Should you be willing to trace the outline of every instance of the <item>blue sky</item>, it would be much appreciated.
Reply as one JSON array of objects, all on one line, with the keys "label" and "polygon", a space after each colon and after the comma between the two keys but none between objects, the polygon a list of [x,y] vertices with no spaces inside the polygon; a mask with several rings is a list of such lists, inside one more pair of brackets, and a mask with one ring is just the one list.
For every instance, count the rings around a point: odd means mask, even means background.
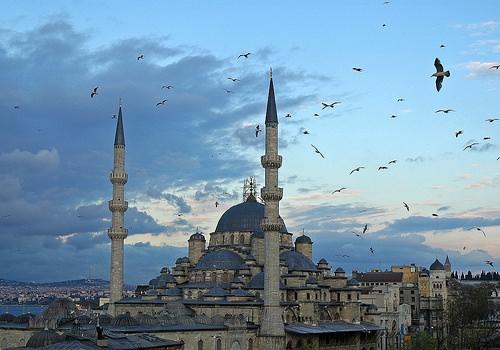
[{"label": "blue sky", "polygon": [[[269,66],[273,67],[279,116],[292,114],[292,118],[280,119],[281,151],[285,161],[279,175],[286,194],[280,207],[289,230],[298,234],[304,229],[315,241],[315,259],[326,257],[334,267],[367,269],[405,263],[427,265],[449,253],[455,268],[476,271],[484,268],[483,260],[500,257],[498,190],[500,182],[498,142],[500,123],[487,123],[484,119],[500,117],[498,106],[500,71],[488,69],[500,60],[500,25],[496,2],[435,1],[360,1],[288,2],[182,2],[160,1],[129,2],[109,1],[3,1],[6,10],[0,13],[0,180],[0,235],[4,243],[0,249],[0,278],[41,281],[83,277],[90,271],[97,277],[108,278],[109,242],[104,233],[110,222],[105,202],[112,196],[108,175],[111,167],[114,120],[119,96],[123,97],[129,180],[126,191],[132,208],[127,212],[128,237],[126,256],[126,281],[133,283],[144,282],[178,257],[186,254],[185,241],[198,225],[206,234],[213,230],[222,212],[240,201],[242,179],[251,175],[264,182],[259,157],[263,151],[263,138],[254,136],[254,127],[263,123]],[[451,73],[439,93],[435,91],[433,58],[438,57]],[[352,235],[368,223],[368,235],[362,240]],[[342,101],[333,109],[320,110],[322,102]],[[324,160],[312,151],[311,142],[325,154]],[[248,60],[235,59],[240,53],[253,52]],[[481,226],[488,238],[467,228]],[[99,95],[91,100],[88,93],[99,85]],[[473,141],[481,143],[472,150],[461,150]],[[447,114],[435,113],[440,107],[456,110]],[[157,108],[154,103],[167,97],[167,105]],[[386,170],[376,170],[394,159],[398,160]],[[164,84],[175,85],[169,92],[159,88]],[[348,187],[340,194],[330,194],[338,187]],[[402,206],[403,200],[412,207],[408,214]],[[359,173],[349,174],[357,166],[365,166]],[[351,255],[347,260],[335,255],[343,253]],[[351,67],[362,67],[362,73],[354,72]],[[233,84],[229,76],[241,79]],[[215,199],[223,204],[215,209]]]}]

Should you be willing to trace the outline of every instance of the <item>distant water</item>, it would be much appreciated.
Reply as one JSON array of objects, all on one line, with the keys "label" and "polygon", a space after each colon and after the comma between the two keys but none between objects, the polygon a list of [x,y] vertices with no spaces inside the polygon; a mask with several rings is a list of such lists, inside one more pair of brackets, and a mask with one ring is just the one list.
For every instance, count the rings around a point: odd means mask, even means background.
[{"label": "distant water", "polygon": [[0,314],[6,313],[7,312],[11,314],[16,316],[27,313],[31,313],[36,315],[39,314],[44,311],[47,306],[45,305],[0,305]]}]

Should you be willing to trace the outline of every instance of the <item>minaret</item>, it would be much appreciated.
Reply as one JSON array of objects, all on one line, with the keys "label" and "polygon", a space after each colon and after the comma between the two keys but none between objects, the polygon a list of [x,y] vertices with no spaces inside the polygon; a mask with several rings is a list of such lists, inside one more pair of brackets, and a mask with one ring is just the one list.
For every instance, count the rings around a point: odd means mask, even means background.
[{"label": "minaret", "polygon": [[114,303],[122,299],[123,295],[123,269],[124,239],[128,236],[128,231],[124,227],[124,214],[128,207],[128,202],[125,201],[124,192],[124,186],[127,182],[128,176],[125,172],[125,143],[123,127],[122,112],[121,103],[120,103],[117,122],[114,145],[114,163],[113,170],[110,176],[110,180],[113,186],[113,199],[109,201],[109,208],[112,214],[112,226],[108,230],[108,235],[111,240],[111,255],[110,278],[110,307],[109,312],[114,315]]},{"label": "minaret", "polygon": [[284,346],[284,324],[282,318],[282,310],[280,306],[280,291],[279,287],[280,279],[279,252],[280,246],[280,232],[283,228],[283,223],[279,215],[279,203],[283,195],[283,189],[278,187],[278,171],[282,163],[282,158],[278,153],[278,122],[271,69],[269,90],[265,123],[266,128],[265,145],[265,155],[261,157],[261,163],[265,171],[265,185],[261,190],[261,197],[265,203],[264,219],[261,224],[262,228],[265,233],[265,259],[264,270],[265,274],[264,285],[264,305],[260,328],[260,335],[263,342],[259,348],[272,350],[277,349],[282,350]]}]

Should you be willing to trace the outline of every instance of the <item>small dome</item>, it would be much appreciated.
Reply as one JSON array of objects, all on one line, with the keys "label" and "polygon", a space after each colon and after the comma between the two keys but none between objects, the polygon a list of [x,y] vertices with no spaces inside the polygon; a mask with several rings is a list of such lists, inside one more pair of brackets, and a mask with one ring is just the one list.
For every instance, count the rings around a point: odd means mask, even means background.
[{"label": "small dome", "polygon": [[250,252],[245,258],[246,261],[256,261],[256,259]]},{"label": "small dome", "polygon": [[335,273],[345,273],[344,269],[342,267],[338,267],[335,271]]},{"label": "small dome", "polygon": [[93,319],[91,323],[95,325],[96,323],[97,325],[97,320],[99,320],[99,325],[102,326],[109,326],[111,323],[113,319],[113,317],[107,314],[101,314],[95,319]]},{"label": "small dome", "polygon": [[212,320],[211,318],[204,314],[200,315],[196,315],[194,318],[195,322],[201,324],[210,325],[212,324]]},{"label": "small dome", "polygon": [[165,293],[166,296],[177,296],[182,295],[182,291],[177,287],[172,287],[174,288],[169,288]]},{"label": "small dome", "polygon": [[48,319],[60,319],[71,318],[75,316],[77,312],[77,308],[74,302],[69,299],[59,299],[48,305],[47,309],[42,313],[42,318],[47,320]]},{"label": "small dome", "polygon": [[223,297],[227,294],[225,290],[222,288],[218,286],[212,288],[210,288],[206,294],[203,296],[212,297]]},{"label": "small dome", "polygon": [[[219,220],[215,232],[256,232],[262,233],[261,222],[264,217],[264,206],[262,203],[258,203],[253,196],[249,196],[245,202],[233,206],[224,213]],[[284,224],[281,233],[288,233]]]},{"label": "small dome", "polygon": [[155,283],[151,285],[156,288],[167,288],[167,284],[172,283],[176,283],[176,280],[174,276],[170,274],[163,274],[161,275],[155,279]]},{"label": "small dome", "polygon": [[318,263],[319,264],[328,264],[327,260],[324,258],[323,258],[319,260]]},{"label": "small dome", "polygon": [[424,270],[423,268],[420,272],[420,276],[429,276],[429,272],[428,270],[424,268]]},{"label": "small dome", "polygon": [[58,334],[53,330],[44,329],[44,330],[35,333],[31,336],[27,342],[26,347],[31,348],[37,348],[46,346],[61,342],[65,340],[65,337]]},{"label": "small dome", "polygon": [[127,313],[121,314],[119,315],[112,320],[111,325],[115,327],[121,327],[136,326],[139,324],[136,319],[131,316],[129,312],[125,312]]},{"label": "small dome", "polygon": [[0,315],[0,322],[15,322],[13,321],[17,318],[15,316],[9,313],[4,313]]},{"label": "small dome", "polygon": [[310,237],[309,237],[305,235],[300,235],[295,241],[296,244],[311,244],[313,243]]},{"label": "small dome", "polygon": [[205,237],[202,233],[198,232],[196,232],[190,236],[189,241],[201,241],[205,242],[206,241]]},{"label": "small dome", "polygon": [[214,269],[231,270],[235,270],[239,269],[243,266],[245,266],[243,258],[238,254],[232,251],[223,249],[216,250],[210,250],[200,259],[195,267],[195,269],[199,270]]},{"label": "small dome", "polygon": [[[264,281],[265,273],[263,272],[259,272],[251,279],[245,288],[248,289],[264,289]],[[284,287],[280,279],[280,289],[283,289]]]},{"label": "small dome", "polygon": [[249,293],[244,290],[240,288],[233,290],[231,293],[232,296],[245,297],[246,297],[250,296]]},{"label": "small dome", "polygon": [[444,266],[437,258],[432,264],[430,267],[431,272],[432,271],[445,270]]},{"label": "small dome", "polygon": [[157,320],[152,316],[147,314],[139,313],[135,316],[136,321],[141,325],[150,326],[156,325],[158,324],[158,320]]},{"label": "small dome", "polygon": [[299,252],[293,250],[291,251],[285,251],[280,254],[280,258],[284,259],[288,267],[289,271],[317,271],[316,265],[308,258]]},{"label": "small dome", "polygon": [[180,262],[183,263],[189,263],[190,261],[191,260],[187,257],[182,257],[181,259],[180,257]]},{"label": "small dome", "polygon": [[348,279],[347,285],[350,286],[359,286],[360,284],[361,283],[357,280],[353,278],[349,280]]},{"label": "small dome", "polygon": [[163,267],[160,272],[162,274],[168,274],[170,273],[170,269],[167,267]]}]

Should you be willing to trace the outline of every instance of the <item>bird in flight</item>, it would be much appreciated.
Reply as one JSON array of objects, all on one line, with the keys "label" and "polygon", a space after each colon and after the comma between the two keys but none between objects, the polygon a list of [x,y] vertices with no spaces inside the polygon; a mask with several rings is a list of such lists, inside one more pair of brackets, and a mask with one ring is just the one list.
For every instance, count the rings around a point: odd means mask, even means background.
[{"label": "bird in flight", "polygon": [[497,69],[497,71],[500,67],[500,64],[496,65],[492,65],[489,69]]},{"label": "bird in flight", "polygon": [[363,239],[363,235],[362,237],[359,233],[353,231],[352,233],[358,237],[362,239]]},{"label": "bird in flight", "polygon": [[233,81],[233,82],[240,81],[240,80],[236,78],[229,77],[226,79]]},{"label": "bird in flight", "polygon": [[493,266],[493,262],[489,260],[486,260],[485,263],[486,264],[491,266],[492,268]]},{"label": "bird in flight", "polygon": [[257,138],[260,131],[261,133],[260,125],[257,125],[255,131],[255,135]]},{"label": "bird in flight", "polygon": [[349,258],[350,256],[346,254],[337,254],[335,255],[341,257],[345,258]]},{"label": "bird in flight", "polygon": [[156,106],[164,105],[167,101],[167,99],[165,99],[161,101],[157,103],[156,102]]},{"label": "bird in flight", "polygon": [[410,208],[408,204],[404,202],[403,203],[403,204],[407,211],[408,213],[410,210]]},{"label": "bird in flight", "polygon": [[218,207],[219,206],[219,202],[217,200],[215,203],[215,207]]},{"label": "bird in flight", "polygon": [[406,100],[403,98],[399,98],[398,97],[397,102],[403,102]]},{"label": "bird in flight", "polygon": [[251,56],[251,52],[248,52],[244,54],[240,54],[238,57],[238,59],[242,57],[246,58],[247,60],[250,54]]},{"label": "bird in flight", "polygon": [[387,25],[386,24],[382,24],[382,27],[386,27]]},{"label": "bird in flight", "polygon": [[179,217],[180,217],[184,214],[180,213],[175,214]]},{"label": "bird in flight", "polygon": [[306,130],[305,129],[302,133],[305,135],[311,134]]},{"label": "bird in flight", "polygon": [[394,164],[398,161],[396,160],[392,160],[387,163],[389,164]]},{"label": "bird in flight", "polygon": [[497,161],[500,160],[500,155],[498,158],[497,156]]},{"label": "bird in flight", "polygon": [[386,170],[389,168],[385,166],[379,166],[378,168],[379,172],[381,170]]},{"label": "bird in flight", "polygon": [[370,248],[370,252],[373,254],[374,254],[374,250],[371,246]]},{"label": "bird in flight", "polygon": [[483,137],[483,140],[489,140],[492,138],[490,137]]},{"label": "bird in flight", "polygon": [[483,230],[479,227],[473,227],[468,230],[474,230],[474,229],[483,233],[483,234],[486,239],[486,235],[484,231],[485,230]]},{"label": "bird in flight", "polygon": [[472,147],[479,144],[478,142],[474,142],[468,145],[463,149],[464,151],[468,148],[472,149]]},{"label": "bird in flight", "polygon": [[363,70],[363,69],[358,67],[354,67],[351,69],[357,72],[362,72]]},{"label": "bird in flight", "polygon": [[442,112],[446,114],[450,112],[454,112],[454,110],[452,109],[439,109],[434,112],[437,113]]},{"label": "bird in flight", "polygon": [[92,98],[96,96],[97,95],[98,95],[97,91],[99,87],[98,86],[94,88],[93,89],[91,92],[90,97]]},{"label": "bird in flight", "polygon": [[343,190],[348,189],[344,187],[340,187],[342,188],[337,189],[332,192],[332,194],[339,193]]},{"label": "bird in flight", "polygon": [[322,110],[328,107],[333,108],[334,108],[335,105],[340,103],[342,102],[336,101],[330,104],[323,102],[322,101],[323,108],[322,106]]},{"label": "bird in flight", "polygon": [[500,120],[499,118],[490,118],[488,119],[484,120],[491,123],[492,123],[492,122]]},{"label": "bird in flight", "polygon": [[463,130],[458,130],[460,131],[455,132],[455,136],[457,139],[458,136],[463,134]]},{"label": "bird in flight", "polygon": [[232,93],[232,91],[230,90],[225,89],[223,90],[227,93]]},{"label": "bird in flight", "polygon": [[431,77],[436,77],[436,88],[438,92],[439,92],[442,87],[442,83],[445,76],[449,78],[450,74],[449,70],[445,71],[439,59],[440,58],[436,58],[434,64],[436,71]]},{"label": "bird in flight", "polygon": [[174,87],[170,85],[164,85],[160,88],[163,89],[165,88],[169,90]]},{"label": "bird in flight", "polygon": [[397,118],[397,116],[395,115],[391,115],[390,119],[391,118],[394,119],[392,118]]},{"label": "bird in flight", "polygon": [[144,54],[142,54],[138,56],[137,59],[138,60],[144,59]]},{"label": "bird in flight", "polygon": [[361,168],[362,169],[365,169],[363,168],[365,167],[361,166],[356,168],[352,170],[351,169],[350,175],[354,173],[355,172],[359,172]]},{"label": "bird in flight", "polygon": [[318,113],[314,113],[313,116],[315,117],[319,117],[319,114]]},{"label": "bird in flight", "polygon": [[446,45],[442,44],[441,43],[440,48],[444,48],[445,46]]},{"label": "bird in flight", "polygon": [[285,115],[285,118],[290,118],[293,116],[289,113]]},{"label": "bird in flight", "polygon": [[433,218],[434,217],[438,217],[439,215],[435,213],[432,213]]},{"label": "bird in flight", "polygon": [[117,118],[116,114],[113,114],[111,118],[112,119],[116,119]]},{"label": "bird in flight", "polygon": [[20,109],[20,106],[19,105],[15,105],[14,108],[15,109]]},{"label": "bird in flight", "polygon": [[366,223],[365,225],[362,232],[364,234],[367,232],[368,226]]},{"label": "bird in flight", "polygon": [[465,247],[464,245],[463,250],[466,250],[466,246]]},{"label": "bird in flight", "polygon": [[321,153],[317,147],[312,144],[310,145],[315,149],[315,153],[317,153],[323,158],[325,158],[323,154]]}]

